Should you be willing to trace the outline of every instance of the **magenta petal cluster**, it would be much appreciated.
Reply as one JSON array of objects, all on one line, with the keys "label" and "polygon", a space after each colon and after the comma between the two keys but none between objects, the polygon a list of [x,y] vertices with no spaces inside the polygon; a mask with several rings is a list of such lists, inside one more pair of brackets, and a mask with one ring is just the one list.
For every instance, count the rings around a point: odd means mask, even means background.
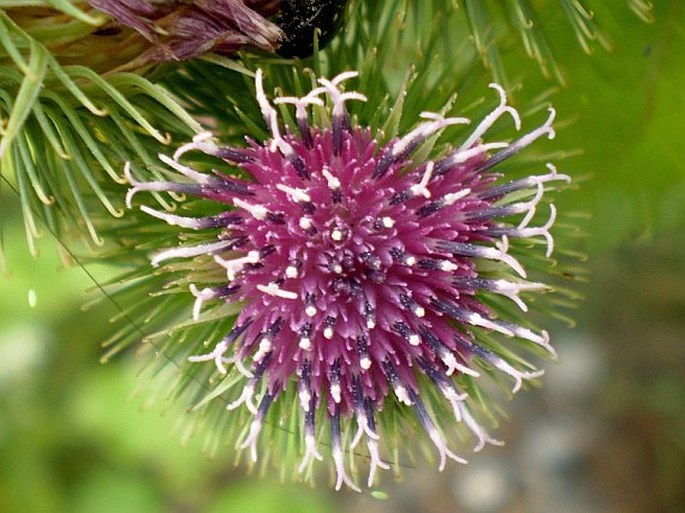
[{"label": "magenta petal cluster", "polygon": [[[211,286],[190,286],[196,299],[194,316],[201,319],[206,302],[242,304],[232,330],[207,353],[189,359],[216,366],[218,373],[240,373],[242,386],[234,387],[228,410],[244,406],[253,416],[238,445],[258,457],[257,443],[268,412],[293,389],[301,428],[301,473],[330,451],[338,489],[344,484],[358,490],[344,456],[364,441],[368,458],[368,485],[373,485],[377,468],[389,468],[383,454],[383,423],[378,420],[390,410],[407,410],[437,449],[441,470],[449,458],[464,463],[448,446],[445,423],[425,397],[440,397],[450,414],[449,423],[463,423],[477,438],[476,451],[486,443],[499,444],[476,421],[459,380],[463,377],[479,378],[483,368],[508,374],[515,393],[525,381],[543,373],[509,359],[481,339],[495,334],[521,344],[539,346],[554,354],[547,335],[491,310],[484,298],[503,297],[523,314],[527,311],[524,294],[546,288],[543,284],[529,281],[522,260],[509,252],[519,239],[527,239],[527,250],[549,257],[553,249],[554,206],[541,200],[554,181],[568,181],[550,163],[542,174],[505,182],[492,168],[541,137],[553,138],[553,109],[543,125],[513,141],[483,142],[487,132],[502,116],[509,116],[520,130],[520,120],[500,85],[491,86],[501,99],[498,106],[452,149],[433,159],[419,157],[428,141],[448,126],[471,123],[468,119],[427,113],[411,132],[381,145],[371,127],[358,126],[347,113],[346,102],[367,100],[361,93],[344,91],[343,83],[357,75],[352,71],[324,80],[303,98],[283,97],[268,101],[259,70],[256,77],[257,100],[272,137],[263,143],[249,140],[246,148],[220,146],[209,134],[202,134],[162,161],[179,174],[179,182],[141,182],[126,168],[131,187],[127,201],[140,191],[180,192],[226,205],[225,210],[209,217],[189,218],[142,206],[143,211],[170,224],[218,235],[200,244],[177,246],[155,254],[152,263],[210,255],[225,272],[225,278]],[[189,151],[198,151],[225,162],[225,167],[209,175],[184,165],[180,158]],[[292,130],[280,124],[274,104],[293,104],[297,127]],[[312,122],[312,108],[328,117],[317,126]],[[236,166],[250,179],[236,178]]]}]

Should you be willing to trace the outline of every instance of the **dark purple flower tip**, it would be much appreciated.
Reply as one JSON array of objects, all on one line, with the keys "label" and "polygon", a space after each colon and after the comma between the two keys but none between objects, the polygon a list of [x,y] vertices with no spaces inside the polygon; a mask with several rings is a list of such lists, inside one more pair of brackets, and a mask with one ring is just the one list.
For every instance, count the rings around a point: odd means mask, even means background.
[{"label": "dark purple flower tip", "polygon": [[282,30],[266,18],[276,12],[277,8],[273,0],[195,0],[188,2],[177,0],[164,1],[144,0],[87,0],[91,6],[110,15],[121,25],[131,28],[153,44],[134,60],[132,66],[136,66],[155,62],[185,60],[211,52],[230,54],[244,48],[249,48],[272,52],[278,48],[283,37]]},{"label": "dark purple flower tip", "polygon": [[[549,164],[545,173],[503,183],[490,169],[543,136],[553,138],[554,109],[543,125],[511,142],[483,142],[487,132],[502,116],[509,115],[519,130],[521,122],[500,86],[492,84],[501,101],[456,148],[434,159],[422,159],[420,148],[447,126],[471,123],[468,119],[423,112],[423,120],[407,134],[384,145],[377,141],[371,128],[356,125],[347,113],[346,102],[367,100],[361,93],[344,91],[342,84],[358,74],[347,71],[331,80],[319,79],[319,86],[301,98],[281,97],[272,103],[294,105],[296,132],[281,126],[275,109],[264,93],[261,69],[256,76],[257,100],[272,136],[266,143],[250,142],[248,148],[226,148],[204,133],[161,160],[185,178],[178,182],[140,182],[125,168],[131,187],[127,202],[139,191],[181,192],[226,205],[226,211],[208,217],[190,218],[142,207],[149,214],[174,225],[214,234],[203,243],[162,250],[151,259],[154,266],[171,259],[210,256],[225,272],[225,280],[190,289],[196,299],[193,317],[202,319],[205,302],[241,305],[233,329],[207,354],[189,358],[193,362],[212,362],[221,375],[230,374],[236,385],[228,391],[231,409],[245,406],[254,417],[239,445],[257,459],[257,441],[268,411],[280,402],[285,416],[293,411],[288,401],[297,401],[303,457],[299,472],[307,472],[313,461],[322,459],[321,439],[329,440],[338,489],[344,484],[358,491],[342,457],[364,440],[368,453],[370,487],[378,467],[389,468],[381,453],[381,439],[399,436],[411,423],[391,429],[378,419],[394,409],[410,409],[438,451],[441,471],[448,459],[466,462],[449,449],[446,436],[438,423],[443,413],[467,427],[477,439],[476,451],[488,443],[499,445],[478,423],[463,387],[466,379],[479,378],[482,369],[499,370],[513,380],[512,392],[544,371],[522,368],[522,360],[512,359],[509,347],[500,351],[491,335],[500,334],[524,347],[539,346],[554,355],[547,331],[538,331],[489,306],[497,296],[510,300],[523,313],[529,310],[522,294],[546,289],[546,285],[526,280],[525,255],[517,257],[509,250],[520,238],[528,241],[520,251],[536,252],[541,244],[548,258],[555,245],[550,231],[556,215],[553,205],[543,206],[542,199],[552,182],[570,180]],[[198,151],[225,161],[226,166],[212,174],[201,173],[179,161],[188,151]],[[549,220],[540,226],[531,226],[539,209],[549,209]],[[239,167],[251,177],[244,180],[231,175],[231,166]],[[310,110],[315,108],[322,125],[312,125]],[[399,437],[384,441],[391,447],[402,442]]]}]

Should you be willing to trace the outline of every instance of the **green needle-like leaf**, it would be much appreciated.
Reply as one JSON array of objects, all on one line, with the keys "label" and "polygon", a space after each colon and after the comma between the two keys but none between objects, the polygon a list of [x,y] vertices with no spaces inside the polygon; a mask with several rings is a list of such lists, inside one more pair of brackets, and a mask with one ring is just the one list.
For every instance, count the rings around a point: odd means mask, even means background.
[{"label": "green needle-like leaf", "polygon": [[31,111],[34,102],[40,93],[48,67],[48,54],[44,47],[32,41],[28,68],[15,99],[7,124],[2,133],[2,140],[0,140],[0,160],[9,148],[12,141],[17,135],[21,129],[24,122]]}]

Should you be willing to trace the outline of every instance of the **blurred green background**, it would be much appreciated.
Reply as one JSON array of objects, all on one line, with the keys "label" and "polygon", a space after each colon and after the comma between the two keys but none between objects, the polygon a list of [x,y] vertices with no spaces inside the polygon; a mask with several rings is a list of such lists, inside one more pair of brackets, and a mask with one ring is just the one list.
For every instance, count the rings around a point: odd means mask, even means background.
[{"label": "blurred green background", "polygon": [[[573,42],[561,16],[551,18],[549,32],[569,77],[569,85],[552,96],[560,116],[558,147],[582,152],[558,165],[580,181],[581,189],[561,195],[559,209],[588,215],[579,222],[589,236],[574,242],[587,256],[588,281],[576,284],[586,298],[574,314],[579,324],[573,329],[552,326],[560,356],[559,364],[551,364],[542,389],[519,395],[507,408],[511,418],[496,434],[508,442],[505,448],[491,448],[470,457],[471,463],[438,475],[433,468],[407,468],[400,483],[382,482],[387,499],[330,491],[324,478],[316,488],[246,476],[225,451],[212,459],[202,453],[202,440],[183,440],[181,407],[139,390],[150,378],[137,375],[143,361],[131,353],[102,366],[99,342],[108,337],[112,308],[82,308],[99,293],[80,266],[63,269],[55,241],[44,236],[39,260],[31,259],[26,248],[17,199],[7,188],[1,188],[0,217],[4,254],[0,291],[0,512],[152,513],[163,512],[326,512],[341,511],[607,513],[685,512],[685,151],[685,4],[680,0],[655,2],[655,23],[645,25],[618,0],[599,5],[598,18],[614,41],[614,50],[585,57]],[[557,87],[537,74],[534,65],[513,51],[506,54],[507,66],[532,92]],[[97,280],[106,278],[108,269],[91,268]]]}]

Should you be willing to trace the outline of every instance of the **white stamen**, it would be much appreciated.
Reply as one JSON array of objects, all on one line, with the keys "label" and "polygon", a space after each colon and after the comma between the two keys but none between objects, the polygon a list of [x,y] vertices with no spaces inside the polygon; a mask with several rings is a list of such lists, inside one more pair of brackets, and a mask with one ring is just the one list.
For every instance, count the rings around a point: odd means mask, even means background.
[{"label": "white stamen", "polygon": [[544,370],[526,372],[517,370],[499,357],[489,359],[495,367],[511,376],[515,381],[514,385],[512,388],[512,393],[515,393],[519,391],[522,385],[523,380],[534,379],[544,375]]},{"label": "white stamen", "polygon": [[299,341],[298,346],[302,349],[306,351],[310,350],[312,346],[311,341],[311,339],[307,337],[303,337],[299,339]]},{"label": "white stamen", "polygon": [[258,263],[260,259],[260,255],[259,251],[251,250],[243,257],[230,260],[226,260],[216,254],[214,257],[215,262],[224,267],[227,271],[227,276],[230,281],[234,280],[239,272],[244,268],[245,264],[251,264]]},{"label": "white stamen", "polygon": [[567,182],[567,183],[571,182],[571,176],[563,174],[558,174],[557,169],[555,165],[551,163],[547,163],[546,166],[550,171],[550,173],[546,175],[537,176],[532,178],[536,178],[541,181],[547,181],[562,180]]},{"label": "white stamen", "polygon": [[445,205],[450,206],[460,199],[461,199],[467,196],[471,193],[471,189],[469,187],[458,192],[446,194],[442,199]]},{"label": "white stamen", "polygon": [[158,253],[151,258],[151,266],[156,267],[163,261],[174,258],[188,258],[205,254],[212,254],[226,248],[232,244],[232,241],[223,241],[200,244],[193,246],[183,246],[164,250]]},{"label": "white stamen", "polygon": [[456,369],[462,373],[478,378],[481,375],[479,373],[464,365],[459,362],[456,358],[454,354],[447,350],[443,350],[440,355],[441,359],[447,368],[446,373],[447,376],[451,376]]},{"label": "white stamen", "polygon": [[459,268],[457,265],[450,261],[446,260],[443,260],[438,263],[440,270],[441,270],[445,272],[452,272],[458,269]]},{"label": "white stamen", "polygon": [[552,181],[560,181],[570,182],[571,180],[570,176],[563,174],[558,174],[556,167],[552,163],[547,163],[546,167],[551,171],[547,174],[543,175],[536,175],[521,179],[516,182],[517,186],[515,190],[521,190],[529,188]]},{"label": "white stamen", "polygon": [[310,202],[311,198],[307,191],[303,189],[290,187],[284,184],[277,184],[276,187],[279,190],[285,193],[295,202]]},{"label": "white stamen", "polygon": [[188,361],[193,362],[203,362],[213,360],[219,372],[223,375],[227,374],[227,370],[224,364],[228,359],[224,358],[224,355],[228,349],[227,343],[222,340],[216,346],[212,352],[202,355],[188,357]]},{"label": "white stamen", "polygon": [[548,139],[550,140],[554,139],[556,135],[555,131],[551,125],[555,118],[556,112],[554,108],[550,107],[549,109],[549,116],[543,125],[520,138],[519,140],[514,143],[519,149],[527,146],[543,135],[547,135]]},{"label": "white stamen", "polygon": [[357,430],[354,437],[350,443],[350,451],[354,450],[358,444],[367,429],[369,429],[368,425],[368,421],[363,411],[358,411],[356,419],[357,419]]},{"label": "white stamen", "polygon": [[423,176],[420,183],[412,185],[409,189],[413,196],[417,196],[421,195],[427,199],[431,197],[431,192],[426,188],[431,178],[434,167],[434,161],[429,161],[426,165]]},{"label": "white stamen", "polygon": [[333,329],[329,326],[328,326],[324,329],[323,333],[324,337],[329,340],[332,339],[334,332],[333,334]]},{"label": "white stamen", "polygon": [[299,226],[304,230],[309,230],[312,226],[312,222],[311,218],[307,217],[301,217],[299,221]]},{"label": "white stamen", "polygon": [[520,226],[510,234],[517,237],[529,237],[542,236],[546,239],[547,245],[546,257],[549,258],[553,252],[554,244],[554,239],[549,231],[556,219],[556,209],[554,205],[550,203],[550,218],[542,227],[525,227],[523,220]]},{"label": "white stamen", "polygon": [[493,291],[498,293],[508,298],[518,305],[522,311],[527,312],[528,308],[527,306],[519,296],[520,292],[530,290],[542,290],[547,288],[547,286],[541,283],[530,282],[524,283],[512,282],[500,279],[492,281]]},{"label": "white stamen", "polygon": [[419,115],[420,118],[429,120],[438,121],[445,119],[443,115],[442,114],[428,111],[422,111]]},{"label": "white stamen", "polygon": [[274,99],[273,102],[275,104],[292,104],[297,106],[302,105],[304,106],[309,105],[314,105],[323,106],[324,102],[319,98],[315,96],[310,96],[311,93],[303,97],[284,96]]},{"label": "white stamen", "polygon": [[409,343],[413,346],[417,346],[420,344],[421,340],[420,336],[416,334],[410,334],[408,338]]},{"label": "white stamen", "polygon": [[353,439],[350,444],[350,450],[353,450],[358,444],[364,434],[366,434],[367,440],[367,446],[371,459],[369,471],[369,477],[367,483],[370,488],[372,486],[375,476],[376,468],[380,467],[387,470],[391,467],[382,461],[378,452],[378,446],[377,442],[380,438],[380,436],[370,428],[366,415],[360,411],[357,415],[357,419],[358,429]]},{"label": "white stamen", "polygon": [[500,149],[508,147],[510,144],[503,142],[496,142],[492,143],[479,144],[471,148],[460,151],[458,150],[447,157],[443,162],[448,164],[450,166],[455,166],[481,154],[493,149]]},{"label": "white stamen", "polygon": [[343,93],[337,86],[340,82],[352,78],[351,74],[350,76],[346,76],[337,82],[330,81],[324,78],[320,78],[318,82],[323,85],[326,91],[330,95],[334,105],[333,108],[333,116],[341,116],[344,112],[344,101],[351,100],[367,101],[367,97],[357,92],[347,92]]},{"label": "white stamen", "polygon": [[307,120],[306,106],[311,105],[323,106],[324,102],[319,98],[309,94],[301,98],[289,96],[281,97],[274,99],[273,104],[293,104],[296,108],[296,118],[299,120]]},{"label": "white stamen", "polygon": [[247,211],[253,217],[258,220],[264,220],[269,212],[266,207],[262,205],[248,203],[238,198],[233,198],[233,204],[237,207],[241,208]]},{"label": "white stamen", "polygon": [[334,191],[340,189],[341,183],[339,179],[331,173],[330,169],[326,166],[324,166],[321,172],[327,182],[329,188]]},{"label": "white stamen", "polygon": [[304,412],[307,413],[309,412],[310,408],[311,395],[308,389],[302,386],[298,393],[300,404]]},{"label": "white stamen", "polygon": [[372,430],[369,425],[367,416],[365,414],[362,409],[358,409],[356,418],[358,427],[354,437],[350,443],[350,450],[354,450],[354,449],[358,444],[364,434],[366,434],[368,438],[375,440],[379,440],[380,439],[379,435]]},{"label": "white stamen", "polygon": [[248,436],[245,439],[239,446],[240,449],[244,449],[250,446],[250,453],[252,462],[257,462],[257,442],[258,436],[262,428],[262,423],[259,418],[255,418],[251,424]]},{"label": "white stamen", "polygon": [[507,236],[503,236],[501,241],[496,243],[496,248],[482,248],[482,258],[497,260],[501,261],[510,267],[515,271],[523,278],[527,276],[526,272],[517,260],[513,257],[507,254],[509,245]]},{"label": "white stamen", "polygon": [[189,288],[191,292],[196,298],[193,309],[193,320],[198,320],[201,310],[203,303],[208,300],[212,299],[216,297],[215,291],[211,288],[207,287],[200,290],[194,284],[190,284]]},{"label": "white stamen", "polygon": [[[336,86],[342,83],[342,82],[350,79],[359,76],[359,71],[347,71],[341,73],[337,75],[333,79],[329,80],[332,85]],[[320,79],[320,83],[324,83],[321,81]]]},{"label": "white stamen", "polygon": [[263,337],[259,344],[258,351],[254,354],[253,359],[254,362],[259,362],[271,351],[272,347],[272,341],[267,337]]},{"label": "white stamen", "polygon": [[245,404],[249,411],[255,415],[259,414],[257,408],[252,401],[254,393],[254,387],[252,383],[248,383],[244,388],[239,398],[232,402],[227,405],[226,408],[228,410],[233,410],[237,408],[242,404]]},{"label": "white stamen", "polygon": [[270,151],[274,152],[277,148],[286,158],[290,158],[295,157],[296,153],[293,147],[283,139],[280,133],[277,121],[277,118],[274,111],[270,124],[273,139],[269,147]]},{"label": "white stamen", "polygon": [[503,295],[507,297],[513,301],[523,312],[527,312],[528,311],[528,307],[526,303],[517,295],[514,293],[509,294],[507,293],[503,293]]},{"label": "white stamen", "polygon": [[333,400],[338,405],[341,401],[341,388],[339,384],[337,383],[333,383],[330,387],[330,393]]},{"label": "white stamen", "polygon": [[201,173],[187,166],[181,164],[169,157],[163,154],[159,154],[158,157],[161,161],[168,165],[185,176],[200,184],[208,184],[216,181],[216,178],[210,175],[203,173]]},{"label": "white stamen", "polygon": [[177,149],[173,155],[173,159],[177,161],[185,153],[192,150],[197,149],[209,154],[215,153],[218,149],[218,146],[210,142],[205,142],[213,138],[212,132],[206,131],[196,135],[192,138],[192,142],[184,144]]},{"label": "white stamen", "polygon": [[306,434],[304,438],[305,442],[305,454],[301,463],[298,469],[298,472],[301,473],[308,468],[314,459],[321,461],[323,461],[323,458],[316,448],[316,442],[315,437],[311,434]]},{"label": "white stamen", "polygon": [[294,292],[281,289],[278,286],[275,282],[271,282],[267,285],[257,284],[256,288],[262,292],[269,295],[285,299],[289,299],[293,300],[298,298],[298,294]]},{"label": "white stamen", "polygon": [[500,97],[500,103],[497,108],[485,117],[465,142],[461,145],[457,151],[460,152],[469,148],[482,137],[485,132],[505,113],[509,113],[513,119],[517,131],[521,129],[521,121],[518,112],[512,107],[507,104],[507,100],[506,93],[502,87],[492,82],[489,86],[497,91]]},{"label": "white stamen", "polygon": [[368,330],[374,329],[376,325],[376,322],[374,318],[370,318],[366,320],[366,325]]},{"label": "white stamen", "polygon": [[254,375],[251,371],[244,366],[243,360],[240,355],[236,354],[236,355],[229,358],[225,358],[223,359],[225,363],[233,363],[238,371],[244,376],[251,379]]},{"label": "white stamen", "polygon": [[200,225],[201,220],[196,218],[174,215],[156,210],[144,205],[140,206],[140,210],[151,216],[164,221],[168,224],[174,226],[179,226],[184,228],[188,228],[196,230],[201,228]]},{"label": "white stamen", "polygon": [[396,396],[400,402],[408,406],[410,406],[413,404],[407,392],[406,388],[402,385],[398,385],[394,387],[394,391]]},{"label": "white stamen", "polygon": [[335,228],[335,229],[331,231],[331,239],[337,242],[341,241],[343,237],[343,232],[337,228]]},{"label": "white stamen", "polygon": [[536,211],[536,208],[543,196],[544,190],[543,182],[536,182],[536,192],[533,198],[530,201],[513,204],[508,207],[512,213],[526,212],[526,214],[520,223],[517,229],[521,229],[527,226],[532,219]]},{"label": "white stamen", "polygon": [[391,152],[392,156],[396,157],[400,155],[414,142],[418,139],[424,139],[436,132],[448,126],[456,124],[467,124],[471,121],[466,118],[445,118],[440,114],[424,112],[420,116],[425,119],[430,119],[431,121],[421,124],[403,137],[393,145]]},{"label": "white stamen", "polygon": [[416,316],[420,318],[424,317],[426,312],[425,313],[425,309],[421,306],[416,306],[413,311]]},{"label": "white stamen", "polygon": [[367,438],[367,446],[371,460],[369,466],[369,474],[367,482],[367,487],[372,487],[375,477],[376,469],[381,468],[387,470],[391,469],[389,465],[381,460],[378,450],[378,445],[377,441],[371,438]]},{"label": "white stamen", "polygon": [[[440,387],[443,394],[453,407],[458,404],[464,401],[469,397],[467,393],[458,394],[456,389],[452,386],[448,385]],[[457,421],[461,421],[461,409],[455,409],[455,414]]]},{"label": "white stamen", "polygon": [[347,475],[344,468],[343,453],[339,445],[334,445],[332,452],[337,479],[336,477],[335,491],[337,491],[341,489],[343,483],[352,489],[358,492],[362,492]]},{"label": "white stamen", "polygon": [[315,306],[311,305],[309,305],[305,308],[305,312],[308,317],[314,317],[317,313],[318,311]]},{"label": "white stamen", "polygon": [[260,107],[263,116],[265,120],[269,123],[272,117],[272,116],[276,114],[275,110],[271,106],[265,94],[263,86],[263,71],[260,69],[258,69],[255,76],[255,80],[256,98]]},{"label": "white stamen", "polygon": [[514,336],[513,332],[507,328],[502,326],[491,320],[486,318],[479,314],[474,312],[472,312],[467,315],[467,322],[475,326],[483,327],[485,328],[494,330],[507,336]]},{"label": "white stamen", "polygon": [[515,336],[526,339],[547,350],[551,355],[553,359],[557,359],[557,354],[554,348],[549,343],[550,339],[549,334],[546,330],[542,330],[540,334],[535,333],[530,329],[519,326],[515,326],[512,330]]},{"label": "white stamen", "polygon": [[367,370],[372,366],[372,362],[370,358],[365,356],[366,357],[361,358],[360,362],[360,366],[363,370]]},{"label": "white stamen", "polygon": [[438,450],[440,456],[439,471],[443,471],[445,469],[447,457],[461,464],[466,464],[468,461],[458,456],[449,450],[441,434],[433,427],[426,429],[429,436]]},{"label": "white stamen", "polygon": [[124,166],[124,176],[127,182],[132,186],[127,192],[125,198],[125,204],[128,209],[132,208],[132,200],[134,195],[139,191],[144,190],[141,186],[143,186],[145,182],[140,182],[134,178],[131,172],[131,167],[130,162],[127,161]]},{"label": "white stamen", "polygon": [[387,216],[382,218],[382,223],[385,228],[392,228],[395,224],[395,220],[390,217]]},{"label": "white stamen", "polygon": [[288,278],[293,279],[298,277],[298,270],[296,266],[292,265],[291,265],[286,268],[285,272],[285,276]]},{"label": "white stamen", "polygon": [[368,97],[360,93],[356,92],[345,92],[340,95],[337,101],[334,106],[333,111],[333,115],[342,114],[343,110],[342,106],[345,101],[352,100],[356,100],[366,102]]},{"label": "white stamen", "polygon": [[261,69],[258,69],[255,78],[256,96],[260,109],[265,120],[270,129],[273,139],[270,145],[270,151],[274,152],[278,148],[286,158],[294,155],[294,148],[282,138],[278,124],[278,118],[276,110],[270,104],[265,94],[263,87],[263,73]]},{"label": "white stamen", "polygon": [[464,421],[471,431],[475,434],[479,441],[472,451],[477,452],[482,450],[486,443],[496,446],[504,446],[504,442],[491,437],[483,427],[479,425],[475,419],[471,415],[468,409],[464,405],[462,413]]},{"label": "white stamen", "polygon": [[[324,90],[329,94],[334,105],[333,108],[333,116],[336,117],[341,116],[345,112],[344,107],[344,102],[348,100],[352,100],[367,101],[367,98],[362,94],[355,92],[350,92],[342,93],[340,89],[337,86],[344,81],[350,78],[357,76],[357,72],[346,72],[339,75],[332,80],[328,80],[324,78],[321,78],[317,81],[324,86]],[[318,91],[318,89],[311,92],[313,93]]]},{"label": "white stamen", "polygon": [[415,265],[417,261],[416,257],[412,256],[406,256],[404,260],[405,265],[410,266],[411,266]]}]

